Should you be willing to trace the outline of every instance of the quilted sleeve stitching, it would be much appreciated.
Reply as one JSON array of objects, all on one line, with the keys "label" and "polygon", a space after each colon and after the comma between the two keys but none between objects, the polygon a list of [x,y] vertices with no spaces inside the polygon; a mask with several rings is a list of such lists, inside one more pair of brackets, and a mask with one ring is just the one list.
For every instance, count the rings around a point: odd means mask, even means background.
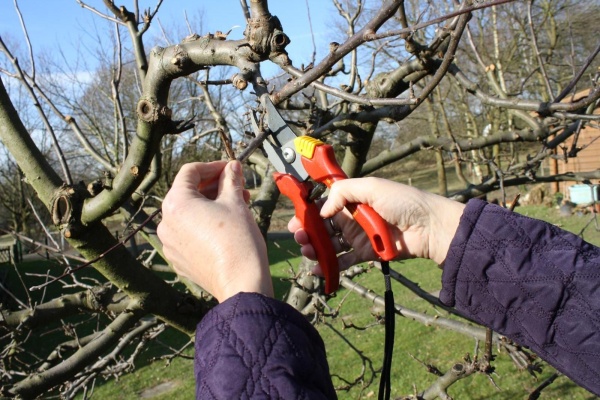
[{"label": "quilted sleeve stitching", "polygon": [[[213,398],[231,397],[231,393],[221,379],[215,384],[213,377],[221,375],[224,367],[226,372],[229,366],[245,370],[242,377],[236,376],[237,386],[243,390],[235,395],[236,398],[263,398],[267,399],[290,398],[290,390],[294,393],[293,398],[305,399],[314,398],[316,393],[321,397],[335,398],[335,392],[331,384],[322,341],[319,335],[302,316],[283,303],[255,294],[246,293],[236,296],[234,302],[218,306],[218,313],[214,308],[200,324],[197,332],[197,349],[196,366],[201,370],[205,379],[199,378],[202,382],[199,386],[197,396],[210,394]],[[294,342],[299,338],[290,338],[289,333],[301,335],[303,341],[314,350],[299,349]],[[319,376],[324,378],[316,382],[310,370],[306,370],[305,362],[310,363],[313,368],[321,368]],[[290,355],[304,361],[299,364],[288,364],[286,360]],[[258,336],[249,335],[242,327],[250,327],[257,331]],[[303,379],[313,380],[309,383],[311,392],[303,385]],[[279,390],[283,379],[286,395]],[[210,345],[198,345],[206,337]],[[218,343],[220,347],[217,353],[212,343]],[[308,372],[301,376],[297,375],[299,371]],[[276,370],[275,378],[269,374]],[[202,351],[202,356],[198,357],[199,351]]]},{"label": "quilted sleeve stitching", "polygon": [[[247,369],[252,372],[247,378],[246,393],[247,398],[251,398],[255,393],[254,386],[257,382],[263,386],[262,393],[272,398],[283,399],[276,385],[271,382],[271,377],[263,373],[273,352],[277,351],[278,342],[285,339],[286,343],[285,348],[293,349],[296,354],[298,353],[294,340],[290,338],[284,326],[288,324],[293,324],[292,322],[276,317],[268,331],[265,338],[265,342],[260,347],[260,352],[255,358],[248,350],[244,341],[240,339],[235,331],[230,331],[225,334],[231,346],[236,349],[237,353]],[[266,315],[264,312],[244,311],[236,314],[236,316],[241,318],[256,315]],[[305,392],[304,388],[300,387],[299,398],[308,398]],[[266,314],[267,315],[274,315],[272,311]],[[300,329],[298,326],[293,329]]]},{"label": "quilted sleeve stitching", "polygon": [[[531,346],[556,367],[589,389],[591,382],[599,382],[600,375],[597,361],[600,355],[597,351],[576,351],[568,340],[573,334],[571,325],[578,315],[587,325],[587,329],[598,336],[600,313],[591,304],[590,294],[581,293],[582,281],[600,281],[600,272],[600,250],[553,226],[475,201],[468,204],[457,235],[461,234],[467,239],[453,241],[444,272],[444,291],[451,296],[448,301],[455,304],[458,309],[485,324],[496,323],[495,329],[510,328],[513,340]],[[505,308],[494,293],[488,289],[497,283],[504,283],[506,288],[518,288],[517,307]],[[534,295],[540,282],[548,282],[550,290],[554,290],[555,309],[548,309],[548,300]],[[513,255],[509,251],[526,251],[528,245],[532,260],[517,260],[524,263],[515,269],[504,257]],[[537,329],[528,320],[528,316],[546,320],[550,329],[541,340],[539,332],[532,334],[531,329]],[[486,260],[487,264],[483,266],[475,255],[492,254],[492,257],[478,257]],[[535,266],[532,277],[525,266],[530,262]],[[502,228],[502,222],[512,229],[509,235]],[[496,229],[501,237],[487,236]],[[593,337],[586,348],[598,348],[593,346]],[[501,315],[507,315],[506,321],[502,321]],[[482,214],[486,222],[479,222]],[[565,356],[570,365],[563,363]],[[562,292],[556,294],[557,286]],[[574,366],[577,372],[570,371]],[[571,261],[576,267],[570,266]]]},{"label": "quilted sleeve stitching", "polygon": [[[210,313],[205,318],[204,323],[212,324],[218,327],[223,325],[228,326],[227,319],[222,319],[219,313]],[[219,354],[223,341],[227,336],[219,327],[219,331],[223,333],[218,338],[213,347],[215,355]],[[197,389],[197,396],[200,391],[211,393],[211,398],[216,399],[217,397],[204,380]],[[206,361],[207,367],[208,370],[212,369],[215,365],[217,361],[217,357],[213,356]],[[235,310],[237,309],[237,302],[232,308],[229,317],[235,314]],[[196,349],[198,353],[198,346],[200,342],[197,336],[195,345]],[[195,375],[198,376],[198,365],[195,365]]]},{"label": "quilted sleeve stitching", "polygon": [[483,205],[478,202],[469,202],[466,207],[464,212],[461,217],[459,227],[452,242],[447,254],[446,259],[443,263],[443,268],[442,279],[443,285],[439,297],[444,304],[451,307],[455,306],[455,296],[457,275],[459,270],[458,267],[463,264],[463,260],[469,238],[475,226],[476,221],[483,210]]}]

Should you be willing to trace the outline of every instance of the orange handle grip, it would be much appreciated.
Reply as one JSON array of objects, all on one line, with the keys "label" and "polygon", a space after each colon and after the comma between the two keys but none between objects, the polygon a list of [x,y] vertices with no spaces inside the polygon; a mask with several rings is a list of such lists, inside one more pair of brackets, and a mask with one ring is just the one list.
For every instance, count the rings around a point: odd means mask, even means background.
[{"label": "orange handle grip", "polygon": [[318,208],[314,202],[309,199],[310,192],[312,184],[308,182],[301,182],[289,174],[274,173],[274,179],[281,193],[290,198],[294,205],[296,216],[300,221],[309,238],[310,242],[315,250],[317,258],[325,279],[325,293],[330,294],[336,291],[339,286],[339,266],[335,250],[330,239],[329,234],[321,217]]},{"label": "orange handle grip", "polygon": [[[348,204],[346,207],[368,236],[375,252],[383,261],[389,261],[393,259],[399,254],[390,232],[390,226],[373,208],[366,204]],[[312,139],[310,142],[316,146],[310,148],[311,151],[303,151],[302,163],[309,175],[316,181],[325,184],[328,188],[335,182],[340,180],[347,179],[347,176],[337,163],[334,152],[332,147],[319,141]]]}]

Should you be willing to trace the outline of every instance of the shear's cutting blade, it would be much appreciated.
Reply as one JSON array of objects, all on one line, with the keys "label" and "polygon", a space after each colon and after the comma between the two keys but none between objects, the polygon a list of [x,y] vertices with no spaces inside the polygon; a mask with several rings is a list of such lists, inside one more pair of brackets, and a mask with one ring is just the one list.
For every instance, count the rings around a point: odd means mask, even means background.
[{"label": "shear's cutting blade", "polygon": [[271,135],[277,143],[282,146],[289,142],[294,140],[297,136],[286,123],[279,113],[267,94],[261,95],[261,103],[266,113],[266,120],[268,127],[272,133]]},{"label": "shear's cutting blade", "polygon": [[[308,174],[302,164],[300,157],[296,152],[294,142],[297,136],[285,122],[271,101],[268,95],[266,94],[261,97],[261,102],[265,111],[266,115],[265,119],[271,134],[263,143],[263,147],[270,161],[278,172],[290,174],[300,181],[304,181],[308,178]],[[251,113],[251,120],[254,129],[257,133],[261,131],[258,126],[258,121],[255,115]]]}]

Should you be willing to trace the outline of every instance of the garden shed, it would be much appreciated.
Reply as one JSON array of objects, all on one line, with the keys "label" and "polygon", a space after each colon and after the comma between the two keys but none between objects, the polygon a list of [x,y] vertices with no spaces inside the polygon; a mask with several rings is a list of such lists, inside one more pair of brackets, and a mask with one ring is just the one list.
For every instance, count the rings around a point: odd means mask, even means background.
[{"label": "garden shed", "polygon": [[[564,151],[569,152],[575,142],[575,147],[580,149],[578,152],[577,157],[564,160],[550,160],[551,163],[550,170],[552,174],[556,173],[561,174],[569,172],[575,173],[580,172],[588,172],[596,170],[600,170],[600,125],[596,122],[588,122],[580,131],[578,135],[573,135],[566,143],[566,148],[557,150],[559,154]],[[570,198],[570,193],[575,191],[569,188],[578,184],[574,182],[561,182],[553,184],[552,192],[560,192]],[[578,92],[573,98],[569,97],[564,101],[577,101],[585,97],[589,94],[589,90]],[[600,115],[600,105],[598,105],[592,114]],[[591,184],[600,184],[600,179],[592,179]]]}]

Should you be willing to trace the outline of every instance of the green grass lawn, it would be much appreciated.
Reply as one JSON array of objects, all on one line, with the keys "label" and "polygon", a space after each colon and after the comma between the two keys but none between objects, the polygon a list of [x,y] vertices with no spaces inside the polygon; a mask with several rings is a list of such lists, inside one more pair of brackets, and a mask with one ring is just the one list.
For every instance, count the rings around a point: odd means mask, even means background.
[{"label": "green grass lawn", "polygon": [[[341,289],[329,304],[333,307],[339,307],[339,316],[319,322],[316,326],[325,341],[332,375],[340,399],[376,398],[383,350],[384,327],[377,323],[377,317],[382,311],[357,295]],[[408,318],[397,316],[392,375],[392,397],[408,395],[427,388],[436,378],[428,373],[423,363],[432,364],[444,372],[467,354],[472,355],[477,343],[471,338],[433,326],[425,326]],[[172,352],[168,347],[178,349],[187,342],[187,336],[168,328],[137,360],[134,372],[115,380],[96,380],[93,399],[133,399],[142,398],[165,399],[191,399],[194,393],[193,361],[188,359],[176,358],[169,362],[155,358]],[[452,386],[449,394],[455,398],[482,399],[503,399],[526,398],[528,393],[553,372],[552,368],[544,364],[543,373],[535,378],[526,372],[518,371],[506,354],[500,353],[494,362],[496,373],[493,377],[496,387],[487,376],[481,374],[467,378]],[[287,289],[291,269],[297,268],[300,259],[297,245],[291,240],[283,240],[276,243],[269,243],[269,253],[277,298],[283,298]],[[566,229],[578,233],[587,225],[583,237],[590,242],[600,246],[600,236],[590,215],[562,218],[555,209],[529,206],[516,208],[522,214],[550,221]],[[430,292],[437,292],[440,288],[441,270],[430,262],[422,260],[392,263],[393,268],[420,284],[422,288]],[[578,387],[565,377],[561,377],[549,388],[543,392],[543,399],[593,399],[592,395]],[[444,311],[433,308],[400,284],[394,284],[395,302],[405,307],[432,315],[446,316]],[[383,279],[378,270],[372,269],[355,280],[361,284],[383,292]],[[56,344],[65,339],[65,334],[56,323],[56,329],[39,340],[40,351],[50,351]],[[22,270],[43,272],[52,267],[45,263],[21,265]],[[183,354],[193,357],[193,348],[189,347]],[[94,326],[95,319],[83,322]],[[344,327],[351,324],[357,329]]]}]

